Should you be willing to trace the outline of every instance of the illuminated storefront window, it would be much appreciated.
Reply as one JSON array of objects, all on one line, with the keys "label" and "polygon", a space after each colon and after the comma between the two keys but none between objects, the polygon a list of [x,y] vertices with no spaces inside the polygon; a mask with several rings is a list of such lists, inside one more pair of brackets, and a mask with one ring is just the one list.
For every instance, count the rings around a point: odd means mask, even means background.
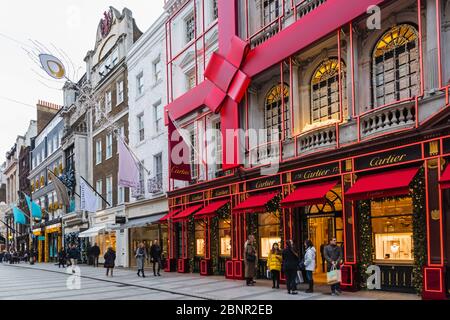
[{"label": "illuminated storefront window", "polygon": [[413,233],[412,216],[413,206],[411,196],[398,199],[393,199],[377,201],[372,201],[371,206],[372,225],[373,241],[375,249],[375,259],[380,262],[398,261],[413,262]]},{"label": "illuminated storefront window", "polygon": [[195,237],[196,251],[196,255],[199,256],[204,256],[205,254],[205,235],[204,222],[202,221],[197,221],[195,224]]},{"label": "illuminated storefront window", "polygon": [[258,214],[258,226],[260,242],[260,248],[261,258],[267,258],[270,251],[274,243],[278,243],[281,248],[281,240],[279,232],[279,228],[280,220],[275,214],[271,213]]},{"label": "illuminated storefront window", "polygon": [[106,253],[108,248],[111,247],[116,251],[116,233],[114,232],[105,232],[96,236],[95,242],[97,243],[100,249],[100,257],[102,257]]},{"label": "illuminated storefront window", "polygon": [[130,266],[136,266],[135,254],[140,243],[144,244],[148,259],[145,262],[146,265],[150,265],[150,249],[152,244],[154,240],[159,240],[159,231],[158,226],[153,226],[149,227],[130,228],[130,254],[131,252],[130,261]]},{"label": "illuminated storefront window", "polygon": [[220,220],[219,223],[219,227],[220,249],[220,255],[224,257],[229,256],[231,256],[231,232],[230,225],[231,227],[231,222],[228,218],[227,220]]}]

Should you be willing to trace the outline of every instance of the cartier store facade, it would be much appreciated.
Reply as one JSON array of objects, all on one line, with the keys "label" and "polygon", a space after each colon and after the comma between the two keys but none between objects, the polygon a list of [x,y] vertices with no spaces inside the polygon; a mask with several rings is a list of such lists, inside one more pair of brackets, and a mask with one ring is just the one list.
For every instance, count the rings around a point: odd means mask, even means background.
[{"label": "cartier store facade", "polygon": [[450,181],[450,136],[438,138],[375,150],[375,146],[363,150],[371,150],[321,163],[302,166],[295,164],[276,175],[263,177],[249,174],[227,178],[228,183],[187,194],[174,190],[169,196],[170,213],[160,221],[168,225],[168,262],[166,271],[197,272],[203,275],[220,274],[233,279],[242,279],[244,274],[243,255],[244,243],[249,234],[255,234],[258,253],[258,278],[267,277],[266,259],[273,243],[277,242],[284,248],[286,239],[293,239],[297,248],[303,250],[304,239],[312,239],[317,251],[317,268],[315,272],[317,282],[325,282],[326,276],[320,248],[335,236],[344,253],[341,286],[347,290],[358,290],[367,287],[367,281],[376,269],[380,275],[376,280],[381,290],[403,292],[421,292],[424,298],[441,298],[446,296],[449,249],[450,213],[449,205]]}]

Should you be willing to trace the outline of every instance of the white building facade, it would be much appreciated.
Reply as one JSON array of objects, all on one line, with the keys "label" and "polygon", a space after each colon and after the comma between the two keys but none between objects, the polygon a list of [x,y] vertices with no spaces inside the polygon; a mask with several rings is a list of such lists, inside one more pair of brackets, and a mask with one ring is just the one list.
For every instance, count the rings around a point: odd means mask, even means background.
[{"label": "white building facade", "polygon": [[128,244],[127,254],[124,259],[126,266],[135,267],[134,253],[140,242],[144,243],[148,252],[152,241],[157,240],[166,243],[166,231],[156,222],[168,212],[168,206],[166,193],[167,189],[168,164],[167,151],[168,147],[167,129],[164,124],[164,107],[167,102],[166,94],[165,27],[166,15],[161,15],[133,46],[127,57],[128,77],[129,125],[129,146],[140,162],[140,186],[137,191],[130,193],[130,203],[126,204],[126,210],[127,222],[119,227],[118,232],[125,234]]}]

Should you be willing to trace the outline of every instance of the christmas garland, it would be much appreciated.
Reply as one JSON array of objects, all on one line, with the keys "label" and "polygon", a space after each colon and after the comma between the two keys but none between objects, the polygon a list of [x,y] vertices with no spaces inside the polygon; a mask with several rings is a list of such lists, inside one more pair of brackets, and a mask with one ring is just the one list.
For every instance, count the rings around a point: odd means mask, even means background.
[{"label": "christmas garland", "polygon": [[210,228],[211,232],[211,252],[212,272],[215,276],[220,274],[219,267],[220,245],[219,240],[220,242],[219,235],[219,220],[225,220],[230,219],[231,215],[231,206],[229,202],[228,204],[223,207],[216,212],[217,213],[211,220],[211,224]]},{"label": "christmas garland", "polygon": [[414,254],[413,283],[413,285],[417,293],[421,295],[423,286],[423,268],[426,264],[427,259],[426,216],[426,204],[425,193],[426,195],[424,176],[424,168],[421,168],[412,183],[413,217],[413,232]]},{"label": "christmas garland", "polygon": [[359,201],[358,204],[359,221],[358,225],[358,229],[360,237],[359,263],[358,267],[360,276],[360,284],[362,288],[366,288],[368,274],[366,273],[367,269],[373,262],[372,257],[372,237],[371,214],[371,203],[369,199],[364,201]]},{"label": "christmas garland", "polygon": [[190,215],[187,225],[188,248],[189,269],[191,273],[194,271],[194,267],[195,263],[194,264],[195,254],[195,220],[193,214],[191,217]]}]

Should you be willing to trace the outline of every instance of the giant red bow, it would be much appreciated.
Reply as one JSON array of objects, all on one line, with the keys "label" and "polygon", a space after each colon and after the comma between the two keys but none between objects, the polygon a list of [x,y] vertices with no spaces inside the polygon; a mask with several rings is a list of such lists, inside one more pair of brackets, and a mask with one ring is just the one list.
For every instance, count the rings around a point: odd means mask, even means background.
[{"label": "giant red bow", "polygon": [[251,80],[249,76],[240,70],[243,61],[249,50],[248,43],[236,36],[232,36],[229,52],[223,56],[215,52],[212,56],[208,65],[205,71],[205,75],[206,81],[211,83],[212,90],[207,95],[205,99],[204,104],[210,108],[215,113],[219,112],[226,99],[231,99],[237,103],[241,101],[246,92]]}]

